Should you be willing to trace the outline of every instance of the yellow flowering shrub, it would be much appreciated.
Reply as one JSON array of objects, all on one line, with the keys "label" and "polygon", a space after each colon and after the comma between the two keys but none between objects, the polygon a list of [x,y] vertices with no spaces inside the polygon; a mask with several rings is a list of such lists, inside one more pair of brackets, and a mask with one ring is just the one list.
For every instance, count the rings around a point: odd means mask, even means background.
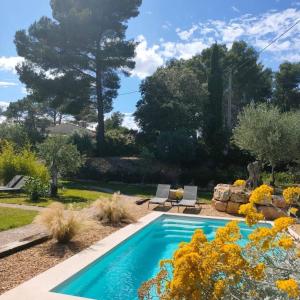
[{"label": "yellow flowering shrub", "polygon": [[273,188],[265,184],[264,184],[260,186],[253,191],[252,192],[249,199],[249,202],[254,204],[258,204],[262,203],[271,202],[272,198],[273,190]]},{"label": "yellow flowering shrub", "polygon": [[285,292],[291,298],[298,298],[299,294],[299,287],[297,282],[293,279],[288,279],[286,280],[278,280],[277,279],[276,284],[278,288],[279,289]]},{"label": "yellow flowering shrub", "polygon": [[242,179],[238,179],[234,181],[236,182],[233,183],[233,186],[245,186],[246,185],[246,181]]},{"label": "yellow flowering shrub", "polygon": [[[139,290],[139,299],[184,300],[207,300],[230,299],[265,299],[268,295],[273,299],[299,299],[300,295],[299,287],[300,277],[300,251],[292,237],[288,233],[289,226],[295,224],[295,220],[289,217],[281,217],[275,221],[272,227],[262,226],[255,228],[248,236],[249,243],[242,247],[238,243],[242,236],[237,221],[231,221],[225,227],[217,229],[214,241],[209,241],[202,230],[196,230],[190,242],[181,244],[171,259],[162,261],[160,271],[157,276],[144,283]],[[246,216],[246,222],[250,227],[264,218],[255,208],[256,201],[260,201],[261,198],[272,195],[273,189],[267,186],[257,188],[259,192],[255,192],[250,203],[241,206],[240,212]]]},{"label": "yellow flowering shrub", "polygon": [[290,214],[296,215],[298,211],[298,208],[292,207],[289,209]]},{"label": "yellow flowering shrub", "polygon": [[283,196],[285,200],[288,204],[296,204],[300,202],[300,187],[289,187],[283,190]]}]

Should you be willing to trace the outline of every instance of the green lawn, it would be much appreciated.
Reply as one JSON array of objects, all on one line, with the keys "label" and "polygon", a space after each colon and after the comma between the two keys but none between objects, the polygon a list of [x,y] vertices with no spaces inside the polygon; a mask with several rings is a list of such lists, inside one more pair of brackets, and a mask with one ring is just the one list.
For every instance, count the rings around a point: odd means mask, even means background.
[{"label": "green lawn", "polygon": [[31,223],[36,215],[37,215],[37,211],[31,211],[19,209],[11,208],[6,208],[0,207],[0,231],[2,231],[14,228],[23,226]]},{"label": "green lawn", "polygon": [[[55,199],[51,198],[46,198],[36,203],[29,201],[25,194],[16,194],[0,193],[0,203],[24,204],[31,205],[35,205],[45,207],[54,201],[58,201],[66,204],[70,204],[76,207],[82,207],[86,206],[93,201],[97,199],[110,198],[112,194],[104,189],[111,189],[116,192],[119,191],[123,194],[140,197],[141,198],[148,198],[154,196],[156,191],[156,186],[127,184],[123,183],[108,183],[93,181],[60,181],[59,198]],[[212,197],[212,193],[208,192],[198,192],[198,199],[200,203],[209,203]]]}]

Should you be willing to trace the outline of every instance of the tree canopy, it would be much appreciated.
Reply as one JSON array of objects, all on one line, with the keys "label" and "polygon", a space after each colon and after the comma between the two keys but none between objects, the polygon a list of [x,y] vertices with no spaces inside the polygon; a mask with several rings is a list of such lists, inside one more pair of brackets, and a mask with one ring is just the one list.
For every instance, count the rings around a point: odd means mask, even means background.
[{"label": "tree canopy", "polygon": [[138,15],[138,9],[141,4],[141,0],[117,0],[112,3],[110,0],[89,1],[83,0],[51,0],[52,13],[54,20],[44,17],[30,26],[28,31],[23,30],[16,33],[15,41],[18,54],[25,58],[25,62],[18,68],[20,78],[33,92],[34,96],[50,100],[54,107],[64,111],[66,105],[68,113],[75,108],[77,115],[87,102],[97,111],[98,132],[97,139],[99,152],[104,142],[104,113],[112,110],[112,100],[116,97],[119,86],[119,75],[121,71],[125,74],[134,67],[133,57],[136,43],[131,40],[127,41],[125,37],[127,20]]},{"label": "tree canopy", "polygon": [[281,162],[290,162],[299,158],[300,136],[300,125],[299,121],[300,117],[300,112],[281,113],[277,107],[272,106],[265,104],[256,105],[252,104],[246,107],[238,116],[238,123],[233,132],[233,141],[240,149],[249,151],[253,155],[259,160],[271,166],[273,176],[272,180],[274,184],[274,168]]}]

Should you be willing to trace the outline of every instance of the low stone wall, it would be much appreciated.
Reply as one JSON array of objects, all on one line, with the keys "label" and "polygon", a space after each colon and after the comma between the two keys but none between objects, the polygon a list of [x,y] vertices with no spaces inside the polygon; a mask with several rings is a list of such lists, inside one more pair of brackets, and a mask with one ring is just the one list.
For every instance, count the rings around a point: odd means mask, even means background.
[{"label": "low stone wall", "polygon": [[[226,212],[230,214],[238,214],[239,209],[240,205],[245,204],[249,202],[250,195],[250,191],[246,190],[242,187],[238,187],[226,184],[218,184],[214,189],[212,204],[217,211]],[[259,212],[263,213],[263,214],[267,220],[273,220],[279,217],[284,216],[284,213],[276,208],[284,209],[286,208],[286,204],[282,196],[272,195],[272,202],[266,202],[262,204],[256,205]]]}]

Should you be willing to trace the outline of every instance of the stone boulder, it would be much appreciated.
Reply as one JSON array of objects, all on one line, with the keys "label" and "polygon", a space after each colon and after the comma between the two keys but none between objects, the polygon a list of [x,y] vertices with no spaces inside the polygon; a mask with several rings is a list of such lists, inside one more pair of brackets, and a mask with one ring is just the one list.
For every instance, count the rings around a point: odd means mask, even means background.
[{"label": "stone boulder", "polygon": [[[222,212],[226,212],[230,214],[238,214],[239,209],[240,205],[244,204],[249,203],[249,200],[251,192],[243,187],[239,186],[234,186],[226,184],[218,184],[214,189],[212,204],[215,209]],[[264,214],[265,218],[268,220],[273,220],[284,215],[284,212],[280,211],[281,208],[283,210],[287,208],[287,206],[282,196],[277,195],[273,195],[271,200],[267,199],[257,205],[259,211]]]},{"label": "stone boulder", "polygon": [[227,202],[222,201],[218,201],[214,199],[213,198],[212,203],[213,207],[218,211],[223,212],[225,212],[227,208]]},{"label": "stone boulder", "polygon": [[277,207],[280,208],[284,209],[288,207],[288,205],[285,201],[283,197],[284,196],[273,195],[272,198],[272,204]]},{"label": "stone boulder", "polygon": [[229,200],[232,202],[240,203],[244,204],[249,202],[250,194],[250,192],[244,191],[242,188],[232,187],[231,191],[231,195]]},{"label": "stone boulder", "polygon": [[228,201],[227,204],[226,212],[230,214],[238,214],[239,208],[241,204],[236,202]]},{"label": "stone boulder", "polygon": [[231,185],[225,184],[218,184],[215,188],[214,190],[213,199],[220,201],[224,201],[224,202],[228,201],[231,195],[231,189],[230,191]]},{"label": "stone boulder", "polygon": [[262,205],[257,205],[257,210],[263,214],[265,218],[265,219],[270,220],[275,220],[277,218],[285,216],[284,212],[281,211],[276,209],[275,207]]}]

